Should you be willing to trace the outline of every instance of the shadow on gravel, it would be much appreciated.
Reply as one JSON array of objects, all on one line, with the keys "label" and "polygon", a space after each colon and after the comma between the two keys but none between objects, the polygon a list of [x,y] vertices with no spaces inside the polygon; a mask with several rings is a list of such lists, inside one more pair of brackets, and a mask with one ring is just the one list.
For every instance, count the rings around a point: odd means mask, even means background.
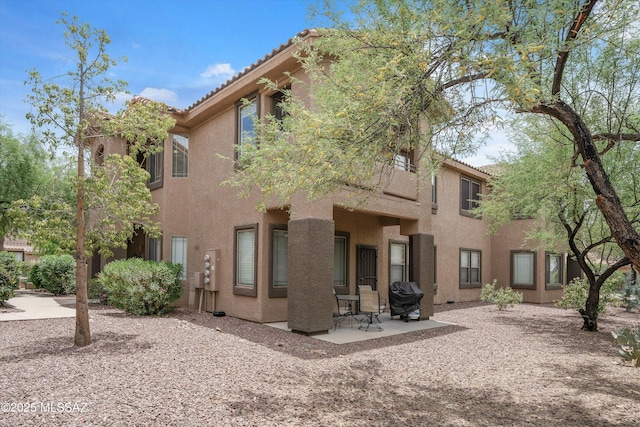
[{"label": "shadow on gravel", "polygon": [[[514,399],[509,392],[497,388],[488,389],[472,386],[462,388],[439,384],[430,385],[420,384],[395,384],[386,383],[371,364],[353,364],[346,376],[344,372],[328,373],[314,385],[314,394],[303,398],[292,395],[287,406],[296,410],[275,410],[278,404],[268,392],[260,393],[253,390],[242,391],[243,399],[228,404],[235,416],[260,415],[276,423],[281,422],[288,425],[312,425],[316,419],[326,419],[326,414],[334,414],[333,424],[343,426],[547,426],[563,425],[567,426],[598,427],[613,425],[600,414],[597,407],[587,407],[570,395],[542,401]],[[618,425],[631,425],[626,422],[635,415],[628,412]]]},{"label": "shadow on gravel", "polygon": [[332,358],[368,350],[381,348],[419,341],[463,331],[468,328],[454,325],[430,329],[346,344],[336,344],[324,341],[308,336],[294,333],[269,326],[227,316],[223,317],[215,317],[208,313],[200,313],[181,311],[168,316],[187,321],[200,326],[216,329],[223,333],[230,334],[249,341],[292,356],[304,359]]},{"label": "shadow on gravel", "polygon": [[524,340],[528,336],[536,335],[540,339],[551,344],[556,348],[561,349],[569,354],[574,354],[578,359],[580,354],[587,353],[594,353],[607,356],[611,356],[616,354],[615,346],[609,331],[605,331],[603,325],[598,332],[588,332],[580,329],[582,324],[582,318],[568,318],[561,310],[558,315],[550,314],[532,316],[521,316],[516,310],[498,314],[492,318],[497,323],[518,327],[522,331]]},{"label": "shadow on gravel", "polygon": [[39,340],[25,345],[18,345],[6,348],[6,352],[10,355],[0,357],[0,363],[14,363],[19,361],[32,360],[48,356],[55,356],[72,357],[78,354],[82,354],[92,352],[99,352],[106,355],[113,354],[129,353],[151,348],[153,344],[136,341],[138,335],[130,334],[124,334],[112,332],[100,333],[92,334],[92,345],[85,347],[76,347],[73,343],[73,336],[58,337]]}]

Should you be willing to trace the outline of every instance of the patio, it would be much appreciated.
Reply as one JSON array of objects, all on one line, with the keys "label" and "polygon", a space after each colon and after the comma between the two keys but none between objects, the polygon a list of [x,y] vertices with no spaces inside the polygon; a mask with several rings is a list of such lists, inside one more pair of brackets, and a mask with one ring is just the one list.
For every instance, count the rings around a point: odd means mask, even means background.
[{"label": "patio", "polygon": [[[454,325],[456,323],[451,323],[433,320],[412,320],[405,322],[399,319],[399,315],[391,319],[390,313],[386,312],[379,315],[383,330],[379,331],[375,328],[369,328],[368,332],[363,329],[359,329],[360,324],[354,319],[346,319],[335,330],[331,330],[325,334],[312,335],[313,338],[337,344],[344,344],[391,336],[410,332]],[[278,329],[289,330],[287,322],[278,322],[265,324]]]}]

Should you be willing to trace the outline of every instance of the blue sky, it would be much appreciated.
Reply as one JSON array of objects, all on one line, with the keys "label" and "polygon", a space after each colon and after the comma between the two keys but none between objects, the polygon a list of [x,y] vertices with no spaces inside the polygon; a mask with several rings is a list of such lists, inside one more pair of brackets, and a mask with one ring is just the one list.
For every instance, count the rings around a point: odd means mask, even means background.
[{"label": "blue sky", "polygon": [[[87,22],[94,28],[103,28],[112,39],[107,51],[112,58],[127,57],[128,62],[122,62],[112,70],[114,77],[128,82],[131,95],[142,95],[179,108],[186,108],[237,73],[258,60],[304,29],[319,26],[322,22],[309,20],[309,9],[312,0],[0,0],[0,114],[12,126],[14,133],[28,134],[31,126],[24,117],[30,108],[24,100],[31,89],[23,84],[27,79],[29,70],[37,69],[44,78],[54,77],[64,72],[69,64],[66,60],[72,53],[64,43],[63,26],[56,23],[63,12],[78,16],[82,22]],[[463,160],[477,166],[487,163],[484,154]],[[491,146],[482,153],[492,151]]]}]

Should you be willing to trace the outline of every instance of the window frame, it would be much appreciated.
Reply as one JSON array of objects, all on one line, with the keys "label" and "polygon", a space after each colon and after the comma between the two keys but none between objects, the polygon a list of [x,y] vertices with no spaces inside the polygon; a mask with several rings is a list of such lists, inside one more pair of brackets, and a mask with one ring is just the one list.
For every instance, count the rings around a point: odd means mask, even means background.
[{"label": "window frame", "polygon": [[[255,222],[255,224],[236,226],[234,228],[234,262],[233,285],[233,291],[234,295],[242,295],[246,296],[257,297],[258,259],[259,224]],[[253,256],[253,284],[242,284],[238,283],[239,277],[238,271],[239,265],[239,238],[238,240],[239,233],[249,231],[250,230],[254,232]]]},{"label": "window frame", "polygon": [[438,195],[437,188],[438,181],[437,176],[436,174],[432,174],[431,177],[431,206],[432,214],[436,214],[438,209],[438,205],[437,196]]},{"label": "window frame", "polygon": [[[549,290],[562,289],[564,282],[564,272],[565,270],[564,263],[565,258],[563,253],[545,252],[545,289]],[[550,261],[551,257],[557,257],[559,262],[558,263],[558,276],[560,280],[558,283],[551,283],[550,278]]]},{"label": "window frame", "polygon": [[285,86],[273,93],[270,97],[271,104],[270,113],[276,121],[280,122],[288,115],[282,108],[279,104],[280,104],[286,101],[286,97],[284,91],[290,91],[292,86]]},{"label": "window frame", "polygon": [[[460,215],[476,218],[481,218],[470,212],[479,206],[479,202],[482,194],[482,182],[478,180],[465,175],[460,175]],[[465,201],[465,183],[468,183],[468,192],[469,196]],[[473,190],[474,185],[478,185],[478,191],[474,195]],[[477,196],[477,199],[473,196]]]},{"label": "window frame", "polygon": [[[405,241],[393,240],[389,240],[389,284],[391,284],[398,280],[393,280],[392,274],[393,266],[402,265],[402,277],[400,281],[404,282],[408,281],[409,273],[409,243]],[[393,246],[403,246],[404,253],[404,257],[403,264],[394,264],[393,253]]]},{"label": "window frame", "polygon": [[416,172],[416,167],[414,163],[413,155],[413,151],[402,150],[393,154],[394,169],[406,171],[414,173]]},{"label": "window frame", "polygon": [[[459,288],[463,289],[474,288],[482,288],[482,251],[477,249],[465,248],[459,248]],[[473,253],[478,254],[478,281],[474,283],[471,279],[473,266],[472,268]],[[462,253],[469,253],[469,264],[467,277],[465,279],[469,280],[463,280],[462,267]]]},{"label": "window frame", "polygon": [[[337,294],[349,294],[349,275],[350,253],[350,232],[335,231],[334,236],[334,249],[333,272],[332,286],[336,293]],[[336,261],[335,246],[338,240],[344,241],[344,251],[343,268],[344,284],[336,284]]]},{"label": "window frame", "polygon": [[[235,127],[235,143],[234,158],[236,162],[236,167],[238,167],[238,162],[242,157],[242,149],[243,143],[242,138],[243,132],[242,110],[252,104],[255,105],[254,119],[260,117],[260,99],[259,92],[256,91],[242,98],[236,102],[235,107],[236,124]],[[255,138],[255,125],[252,130]],[[257,145],[257,140],[254,140],[255,144]],[[249,102],[249,104],[245,103],[245,100]]]},{"label": "window frame", "polygon": [[[276,269],[275,264],[275,250],[276,234],[282,232],[288,233],[288,226],[285,224],[269,224],[269,236],[270,240],[269,249],[269,281],[268,298],[286,298],[288,293],[288,283],[284,286],[276,286],[274,277]],[[287,272],[288,270],[288,256],[287,258]],[[288,234],[287,236],[287,245],[288,243]]]},{"label": "window frame", "polygon": [[162,236],[156,238],[147,238],[146,253],[146,260],[161,261],[162,259]]},{"label": "window frame", "polygon": [[[187,262],[188,250],[188,236],[171,236],[171,262],[174,264],[181,264],[183,267],[181,275],[180,280],[186,280],[187,276],[187,270],[188,266]],[[183,250],[183,255],[180,260],[176,258],[175,242],[176,242],[181,238],[184,245]]]},{"label": "window frame", "polygon": [[[172,178],[188,178],[189,160],[188,152],[189,148],[189,134],[184,134],[177,133],[175,134],[171,134],[172,150]],[[179,159],[182,154],[184,159],[183,166],[185,171],[180,171],[178,167],[179,163]],[[176,137],[186,138],[186,146],[176,141]],[[181,147],[176,147],[177,144]]]},{"label": "window frame", "polygon": [[[164,161],[164,151],[160,151],[150,154],[145,157],[145,168],[149,174],[148,187],[151,190],[163,187],[163,179],[164,175],[163,171]],[[154,167],[152,171],[152,161],[154,165]]]},{"label": "window frame", "polygon": [[[510,284],[511,288],[526,289],[536,289],[537,275],[537,255],[535,251],[527,250],[510,250]],[[514,276],[516,268],[515,257],[517,255],[531,255],[532,259],[532,283],[517,283]]]}]

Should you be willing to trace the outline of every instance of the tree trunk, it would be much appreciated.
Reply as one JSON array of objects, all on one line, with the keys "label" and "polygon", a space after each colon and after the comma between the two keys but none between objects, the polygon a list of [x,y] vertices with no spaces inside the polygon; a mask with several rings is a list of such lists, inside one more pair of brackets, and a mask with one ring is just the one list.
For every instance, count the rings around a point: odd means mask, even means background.
[{"label": "tree trunk", "polygon": [[77,346],[83,347],[91,344],[91,340],[88,308],[87,281],[87,269],[85,235],[85,210],[84,187],[84,156],[85,142],[83,132],[83,121],[85,117],[84,110],[84,63],[79,64],[79,75],[81,76],[79,88],[79,116],[78,131],[75,136],[75,143],[78,149],[78,164],[77,201],[76,220],[77,224],[75,256],[76,264],[76,324],[74,344]]},{"label": "tree trunk", "polygon": [[75,257],[76,263],[76,323],[75,338],[74,342],[76,346],[84,347],[91,344],[91,339],[89,321],[87,286],[87,266],[85,250],[85,227],[84,190],[83,186],[84,172],[84,146],[80,141],[78,144],[78,173],[77,206],[76,216],[77,226]]},{"label": "tree trunk", "polygon": [[611,231],[612,235],[621,249],[634,266],[640,270],[640,234],[634,228],[627,216],[621,204],[620,200],[603,167],[598,152],[588,128],[579,115],[568,105],[562,101],[556,101],[550,104],[541,104],[532,109],[532,112],[545,114],[557,119],[566,126],[573,136],[575,145],[583,161],[583,166],[586,174],[596,195],[596,203]]},{"label": "tree trunk", "polygon": [[589,291],[586,303],[584,309],[580,309],[579,311],[582,316],[584,322],[581,329],[594,332],[598,330],[598,309],[600,298],[600,286],[596,284],[590,284]]}]

